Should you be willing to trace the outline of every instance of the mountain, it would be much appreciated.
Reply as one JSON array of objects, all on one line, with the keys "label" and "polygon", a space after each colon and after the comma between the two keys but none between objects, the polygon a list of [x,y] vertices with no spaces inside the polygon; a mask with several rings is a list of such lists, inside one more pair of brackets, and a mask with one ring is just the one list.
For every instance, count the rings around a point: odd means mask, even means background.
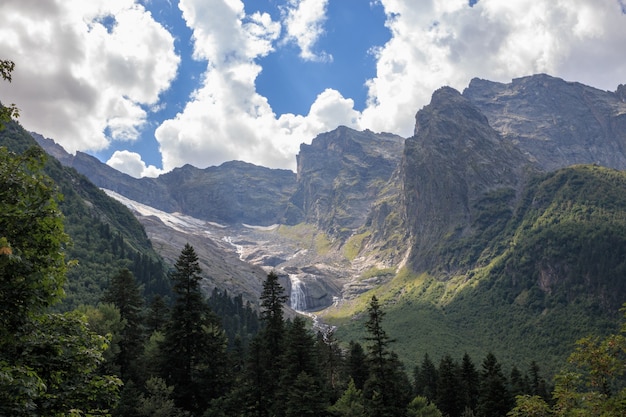
[{"label": "mountain", "polygon": [[473,79],[463,93],[487,118],[491,126],[501,134],[504,139],[514,144],[543,169],[549,171],[575,164],[593,163],[618,169],[626,169],[626,85],[620,85],[615,92],[602,91],[579,83],[567,82],[561,79],[542,74],[515,79],[509,85],[477,79]]},{"label": "mountain", "polygon": [[[507,84],[474,79],[462,93],[446,86],[435,91],[429,104],[417,112],[414,135],[406,140],[392,134],[357,131],[344,127],[319,135],[299,150],[297,174],[234,162],[202,170],[186,166],[154,179],[134,179],[112,171],[85,154],[59,158],[87,174],[97,185],[119,193],[138,216],[158,250],[168,259],[174,251],[164,243],[203,236],[201,245],[212,248],[205,265],[224,265],[216,270],[212,283],[242,289],[252,297],[258,289],[258,273],[234,274],[244,262],[279,272],[289,292],[305,291],[298,309],[314,311],[327,322],[340,326],[336,334],[344,340],[362,339],[365,303],[374,293],[383,303],[390,335],[398,340],[396,349],[404,361],[415,364],[426,351],[436,358],[445,352],[459,357],[466,351],[476,358],[491,350],[507,363],[520,363],[519,358],[543,362],[550,372],[572,348],[573,341],[589,333],[603,334],[616,328],[619,307],[626,297],[623,281],[626,207],[626,183],[623,172],[626,154],[626,86],[611,93],[541,74],[517,79]],[[138,203],[157,209],[162,213],[141,213]],[[193,232],[180,226],[181,221],[194,223]]]},{"label": "mountain", "polygon": [[[98,304],[111,277],[119,272],[119,268],[129,268],[144,289],[145,295],[149,298],[155,294],[166,295],[169,291],[169,285],[165,276],[165,266],[161,258],[155,251],[142,226],[125,206],[110,198],[75,169],[62,166],[55,158],[49,158],[44,167],[45,173],[52,178],[63,197],[59,203],[59,208],[64,216],[65,231],[70,236],[72,243],[66,250],[66,259],[76,261],[74,266],[68,269],[65,291],[66,297],[58,308],[65,310],[73,309],[81,304]],[[0,146],[4,146],[13,152],[20,153],[32,146],[38,146],[29,133],[15,122],[10,122],[0,133]],[[62,158],[64,151],[58,153]]]},{"label": "mountain", "polygon": [[297,189],[290,201],[294,207],[301,211],[303,220],[317,226],[333,235],[348,234],[365,223],[367,216],[400,162],[405,139],[391,134],[376,134],[370,131],[359,132],[342,126],[333,131],[319,135],[309,145],[303,144],[297,157],[298,166]]}]

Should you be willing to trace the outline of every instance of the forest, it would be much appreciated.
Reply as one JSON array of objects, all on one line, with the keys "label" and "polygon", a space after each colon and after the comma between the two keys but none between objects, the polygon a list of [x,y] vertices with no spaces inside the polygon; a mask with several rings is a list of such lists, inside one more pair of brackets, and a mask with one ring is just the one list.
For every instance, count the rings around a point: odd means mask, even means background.
[{"label": "forest", "polygon": [[580,341],[551,388],[536,363],[504,370],[494,355],[488,352],[478,367],[468,354],[459,359],[446,355],[438,359],[438,366],[426,354],[421,364],[408,373],[393,351],[393,342],[384,330],[384,309],[375,296],[370,299],[366,324],[367,336],[363,344],[353,341],[344,347],[335,339],[332,328],[314,329],[304,317],[285,318],[286,295],[275,273],[270,272],[264,282],[258,313],[238,295],[234,297],[216,289],[207,298],[200,289],[201,272],[193,246],[185,245],[169,277],[171,286],[167,297],[156,294],[148,301],[133,274],[123,267],[112,276],[98,305],[82,305],[66,313],[54,312],[54,306],[62,299],[68,266],[62,249],[69,241],[56,203],[60,197],[53,183],[42,171],[45,156],[40,148],[31,148],[20,156],[0,147],[0,204],[3,215],[0,221],[1,307],[0,346],[0,414],[15,416],[245,416],[457,416],[620,415],[626,403],[624,383],[626,340],[622,332],[600,340],[592,337]]}]

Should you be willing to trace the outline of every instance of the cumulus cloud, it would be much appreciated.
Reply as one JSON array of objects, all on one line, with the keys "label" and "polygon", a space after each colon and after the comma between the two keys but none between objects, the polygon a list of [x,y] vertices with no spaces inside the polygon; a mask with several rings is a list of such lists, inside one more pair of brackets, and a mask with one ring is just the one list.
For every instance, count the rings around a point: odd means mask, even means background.
[{"label": "cumulus cloud", "polygon": [[147,177],[156,177],[164,172],[153,165],[146,166],[140,154],[124,150],[122,151],[115,151],[111,157],[106,163],[117,170],[136,178]]},{"label": "cumulus cloud", "polygon": [[328,0],[288,0],[287,4],[283,7],[284,23],[287,33],[285,39],[288,42],[295,42],[300,49],[300,57],[305,60],[312,61],[332,61],[332,55],[322,52],[317,53],[313,51],[319,39],[324,33],[324,23],[327,18],[326,13],[328,4]]},{"label": "cumulus cloud", "polygon": [[173,119],[163,122],[155,131],[163,157],[163,169],[168,170],[186,163],[201,167],[218,164],[227,160],[239,159],[271,167],[295,169],[295,156],[301,143],[309,141],[317,134],[334,128],[339,124],[356,125],[357,114],[353,109],[353,101],[344,98],[334,90],[321,92],[306,116],[289,114],[276,117],[266,98],[256,93],[255,80],[262,68],[254,60],[273,51],[275,42],[280,38],[281,24],[272,20],[269,15],[258,13],[246,16],[243,3],[236,0],[182,0],[180,6],[187,24],[193,31],[195,55],[208,61],[203,84],[195,93],[183,111]]},{"label": "cumulus cloud", "polygon": [[22,109],[21,122],[30,129],[53,138],[71,152],[78,150],[98,150],[106,148],[112,140],[134,140],[144,126],[147,116],[146,107],[157,104],[161,92],[165,90],[176,75],[179,59],[174,52],[173,36],[153,19],[145,9],[131,0],[3,0],[0,4],[1,23],[0,28],[0,48],[4,59],[14,60],[16,67],[12,83],[3,94],[3,99],[15,103]]},{"label": "cumulus cloud", "polygon": [[619,83],[623,83],[626,72],[626,56],[620,52],[626,43],[626,18],[618,1],[568,0],[480,0],[471,8],[466,0],[442,0],[418,3],[408,0],[381,0],[388,17],[387,23],[393,38],[377,52],[377,76],[367,82],[369,93],[368,104],[360,124],[374,130],[386,130],[409,136],[413,128],[415,111],[429,101],[432,91],[445,84],[462,90],[474,76],[507,83],[514,78],[542,72],[606,89],[614,90]]}]

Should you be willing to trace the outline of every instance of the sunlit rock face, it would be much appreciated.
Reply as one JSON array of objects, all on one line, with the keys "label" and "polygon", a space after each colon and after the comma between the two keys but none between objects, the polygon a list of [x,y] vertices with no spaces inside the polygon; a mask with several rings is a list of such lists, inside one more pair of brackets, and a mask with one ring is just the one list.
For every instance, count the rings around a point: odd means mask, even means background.
[{"label": "sunlit rock face", "polygon": [[512,144],[502,140],[499,133],[490,126],[486,117],[467,99],[454,89],[446,87],[438,90],[434,93],[430,104],[417,113],[415,135],[407,140],[402,167],[402,175],[407,225],[411,233],[413,246],[412,261],[417,268],[430,269],[437,263],[437,243],[445,239],[459,238],[471,234],[472,210],[473,203],[485,192],[499,188],[516,187],[523,177],[524,167],[529,164],[528,158]]},{"label": "sunlit rock face", "polygon": [[316,225],[333,235],[348,234],[364,224],[374,204],[387,185],[401,159],[405,140],[397,135],[387,134],[377,134],[370,131],[356,131],[346,127],[340,127],[335,130],[317,136],[310,145],[301,145],[300,152],[297,157],[298,163],[298,188],[291,201],[294,206],[300,208],[306,221]]}]

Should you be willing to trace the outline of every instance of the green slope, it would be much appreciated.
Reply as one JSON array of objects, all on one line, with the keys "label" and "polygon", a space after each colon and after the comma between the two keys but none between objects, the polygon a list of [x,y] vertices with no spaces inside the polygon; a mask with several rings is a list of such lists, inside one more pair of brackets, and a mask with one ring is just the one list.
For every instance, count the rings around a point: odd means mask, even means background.
[{"label": "green slope", "polygon": [[[44,170],[55,182],[63,198],[59,205],[64,217],[65,229],[73,243],[66,251],[66,260],[76,260],[77,264],[68,270],[65,299],[59,308],[64,309],[71,309],[80,304],[94,304],[99,301],[110,277],[123,267],[129,268],[144,287],[145,294],[166,293],[168,288],[164,272],[164,265],[161,259],[152,248],[144,229],[127,208],[109,197],[86,178],[71,168],[64,167],[53,158],[49,157]],[[0,146],[4,146],[16,153],[22,152],[30,146],[38,146],[29,134],[17,123],[11,122],[0,133]]]},{"label": "green slope", "polygon": [[[341,325],[337,335],[343,340],[362,340],[364,333],[363,318],[355,320],[364,309],[364,300],[375,294],[383,301],[386,312],[385,325],[392,337],[396,338],[395,349],[406,364],[412,365],[420,361],[426,351],[433,359],[449,353],[459,359],[466,351],[478,362],[491,350],[507,366],[515,364],[524,369],[534,359],[549,373],[557,371],[571,351],[576,340],[588,334],[605,334],[616,329],[620,317],[619,308],[626,299],[626,173],[611,169],[587,165],[571,167],[533,178],[521,193],[511,189],[500,189],[483,196],[476,204],[471,238],[436,242],[440,258],[436,270],[420,273],[404,270],[388,283],[356,300],[328,313],[326,320]],[[466,266],[461,272],[451,275],[441,272],[447,263]]]}]

